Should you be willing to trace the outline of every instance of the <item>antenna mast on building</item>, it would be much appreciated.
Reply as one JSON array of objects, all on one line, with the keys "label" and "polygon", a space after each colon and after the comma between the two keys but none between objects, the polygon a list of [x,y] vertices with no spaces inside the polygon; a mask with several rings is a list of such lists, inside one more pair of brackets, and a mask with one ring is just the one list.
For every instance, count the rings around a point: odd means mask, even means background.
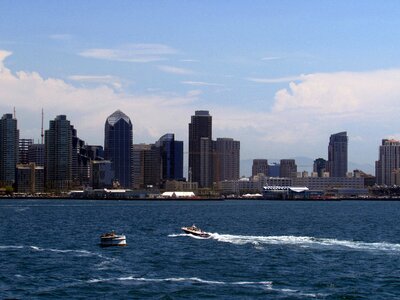
[{"label": "antenna mast on building", "polygon": [[45,143],[44,142],[44,133],[43,128],[44,116],[43,109],[42,107],[41,118],[41,144]]},{"label": "antenna mast on building", "polygon": [[16,110],[14,106],[13,111],[13,118],[16,119]]}]

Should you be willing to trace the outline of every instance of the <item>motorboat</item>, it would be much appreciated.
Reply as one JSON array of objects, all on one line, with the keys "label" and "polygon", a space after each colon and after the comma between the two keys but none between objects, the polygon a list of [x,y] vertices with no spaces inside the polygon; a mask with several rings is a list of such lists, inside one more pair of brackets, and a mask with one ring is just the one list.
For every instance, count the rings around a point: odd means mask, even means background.
[{"label": "motorboat", "polygon": [[210,234],[206,232],[205,232],[193,224],[192,226],[187,227],[183,227],[181,228],[185,233],[192,234],[192,235],[201,237],[206,238],[210,237]]},{"label": "motorboat", "polygon": [[126,246],[126,236],[117,234],[113,231],[107,233],[105,233],[100,236],[100,246],[104,247],[113,246]]}]

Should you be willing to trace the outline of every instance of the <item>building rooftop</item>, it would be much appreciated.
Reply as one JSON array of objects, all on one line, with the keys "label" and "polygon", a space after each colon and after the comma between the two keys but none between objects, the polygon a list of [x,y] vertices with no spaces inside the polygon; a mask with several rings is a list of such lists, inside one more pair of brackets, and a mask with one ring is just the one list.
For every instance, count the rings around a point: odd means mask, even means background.
[{"label": "building rooftop", "polygon": [[117,110],[107,118],[107,123],[111,125],[112,126],[116,124],[120,119],[122,119],[126,122],[129,123],[131,122],[129,117],[121,111],[119,110]]}]

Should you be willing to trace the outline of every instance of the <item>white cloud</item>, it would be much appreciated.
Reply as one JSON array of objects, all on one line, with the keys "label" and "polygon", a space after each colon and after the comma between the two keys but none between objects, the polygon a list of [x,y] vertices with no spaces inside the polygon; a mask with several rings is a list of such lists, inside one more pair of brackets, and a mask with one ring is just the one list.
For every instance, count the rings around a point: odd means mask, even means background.
[{"label": "white cloud", "polygon": [[267,57],[263,57],[261,60],[267,61],[278,60],[282,59],[281,57],[275,56],[271,56]]},{"label": "white cloud", "polygon": [[200,90],[191,90],[187,92],[187,96],[192,97],[196,97],[201,95],[202,93],[202,91]]},{"label": "white cloud", "polygon": [[194,59],[182,59],[179,61],[184,62],[200,62],[198,60]]},{"label": "white cloud", "polygon": [[164,72],[179,75],[185,75],[191,74],[195,73],[191,70],[177,67],[165,65],[160,65],[159,64],[158,69]]},{"label": "white cloud", "polygon": [[333,115],[335,118],[339,116],[344,119],[351,118],[355,116],[363,120],[367,119],[371,120],[371,116],[376,116],[384,114],[394,110],[398,110],[398,102],[400,98],[400,70],[381,70],[383,71],[360,72],[317,73],[308,75],[303,75],[300,83],[291,82],[288,88],[280,90],[276,93],[273,111],[276,112],[292,110],[301,110],[301,112],[311,112],[325,118]]},{"label": "white cloud", "polygon": [[212,83],[205,82],[199,81],[181,81],[182,84],[196,86],[223,86],[222,84]]},{"label": "white cloud", "polygon": [[[121,109],[131,118],[134,125],[134,134],[135,142],[153,142],[167,132],[176,132],[178,140],[187,136],[187,128],[181,124],[187,124],[190,113],[194,111],[199,91],[190,91],[186,94],[179,95],[165,95],[153,93],[152,95],[128,94],[114,89],[102,84],[88,88],[84,87],[77,87],[60,79],[52,78],[43,78],[39,73],[22,71],[12,72],[3,65],[3,59],[12,53],[1,50],[0,71],[0,109],[3,113],[11,112],[14,106],[17,110],[18,124],[22,137],[37,139],[40,133],[40,111],[43,106],[45,113],[45,128],[47,128],[48,120],[53,119],[56,115],[65,114],[78,131],[80,137],[89,143],[102,144],[105,118],[117,109]],[[71,77],[76,80],[102,81],[108,79],[108,77],[81,76]]]},{"label": "white cloud", "polygon": [[248,81],[250,81],[258,83],[264,83],[268,84],[277,83],[281,83],[294,81],[298,81],[302,79],[304,75],[300,75],[301,76],[278,77],[280,78],[247,78]]},{"label": "white cloud", "polygon": [[84,57],[116,61],[121,61],[137,63],[145,63],[149,62],[166,60],[168,56],[178,53],[176,52],[178,51],[166,45],[160,44],[138,44],[130,44],[126,45],[116,48],[98,48],[88,49],[81,52],[78,54]]},{"label": "white cloud", "polygon": [[0,50],[0,71],[6,71],[2,69],[4,69],[4,65],[3,61],[9,56],[12,55],[12,52],[4,50]]},{"label": "white cloud", "polygon": [[349,153],[349,160],[372,163],[376,158],[380,139],[398,133],[398,125],[400,90],[400,70],[387,70],[367,72],[354,72],[320,73],[304,75],[298,83],[290,82],[287,87],[276,92],[272,104],[266,101],[264,106],[244,100],[241,106],[230,105],[217,99],[209,100],[200,98],[202,91],[196,89],[185,92],[167,95],[158,90],[149,91],[144,94],[128,94],[121,90],[116,90],[101,82],[114,79],[108,76],[75,75],[78,82],[89,81],[93,83],[90,87],[78,86],[56,78],[44,78],[39,73],[22,71],[12,72],[2,63],[12,53],[0,50],[0,110],[4,113],[12,111],[14,105],[17,110],[18,124],[23,138],[38,138],[40,134],[40,113],[42,106],[45,111],[45,129],[49,120],[60,114],[65,114],[78,131],[79,136],[89,143],[102,144],[105,118],[117,109],[124,111],[134,121],[134,143],[153,142],[167,132],[176,132],[177,139],[184,140],[187,148],[188,124],[195,110],[207,109],[213,117],[213,137],[230,137],[241,141],[241,158],[263,157],[268,158],[286,158],[295,156],[326,157],[329,134],[346,130],[350,136]]},{"label": "white cloud", "polygon": [[104,84],[109,85],[117,89],[123,88],[122,87],[122,83],[121,79],[115,76],[107,75],[72,75],[68,77],[68,79],[73,81],[85,83]]}]

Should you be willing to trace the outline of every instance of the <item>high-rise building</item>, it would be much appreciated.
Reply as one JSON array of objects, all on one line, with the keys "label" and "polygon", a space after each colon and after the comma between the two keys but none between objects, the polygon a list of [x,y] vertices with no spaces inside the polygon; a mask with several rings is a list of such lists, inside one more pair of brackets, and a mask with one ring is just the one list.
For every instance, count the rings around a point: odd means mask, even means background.
[{"label": "high-rise building", "polygon": [[19,193],[32,193],[30,194],[40,193],[44,192],[44,166],[38,166],[34,163],[30,163],[28,164],[18,164],[16,168],[16,191]]},{"label": "high-rise building", "polygon": [[17,121],[12,114],[4,114],[0,120],[0,186],[12,185],[15,183],[16,177],[16,167],[18,159],[19,145],[19,131],[17,128]]},{"label": "high-rise building", "polygon": [[213,169],[212,164],[213,163],[212,156],[212,118],[209,113],[209,111],[195,111],[195,115],[191,117],[191,123],[189,123],[189,180],[199,183],[199,187],[211,187],[213,182],[212,173]]},{"label": "high-rise building", "polygon": [[176,141],[174,133],[167,133],[160,138],[156,143],[156,147],[160,148],[161,161],[162,167],[162,181],[171,180],[183,180],[183,141]]},{"label": "high-rise building", "polygon": [[49,122],[49,129],[45,131],[45,177],[47,190],[66,191],[70,189],[72,184],[72,131],[70,122],[65,115],[60,115]]},{"label": "high-rise building", "polygon": [[91,170],[92,168],[91,177],[91,184],[94,189],[112,188],[113,186],[114,173],[112,169],[112,165],[110,161],[106,160],[92,160],[91,163]]},{"label": "high-rise building", "polygon": [[285,178],[296,177],[297,175],[297,166],[294,159],[281,159],[280,162],[280,177],[287,177]]},{"label": "high-rise building", "polygon": [[281,177],[280,174],[280,164],[275,162],[276,163],[269,164],[268,167],[268,174],[266,174],[267,176],[272,177]]},{"label": "high-rise building", "polygon": [[90,160],[94,160],[99,161],[104,160],[104,151],[103,146],[97,145],[86,145],[87,153],[87,154],[90,159]]},{"label": "high-rise building", "polygon": [[132,159],[133,163],[133,187],[136,189],[141,189],[150,187],[159,187],[161,183],[161,157],[160,148],[155,146],[154,144],[134,144],[133,147]]},{"label": "high-rise building", "polygon": [[348,162],[348,141],[347,132],[339,132],[341,133],[331,134],[328,149],[328,160],[326,166],[327,171],[330,173],[330,177],[346,177]]},{"label": "high-rise building", "polygon": [[255,176],[259,174],[263,174],[266,176],[268,176],[268,160],[266,159],[253,159],[252,170],[252,176]]},{"label": "high-rise building", "polygon": [[400,141],[396,140],[383,139],[382,144],[379,148],[379,159],[375,165],[376,180],[377,184],[382,185],[386,185],[391,186],[396,184],[395,179],[395,172],[400,170]]},{"label": "high-rise building", "polygon": [[71,125],[72,135],[72,183],[74,187],[81,188],[90,185],[91,177],[90,173],[91,169],[90,159],[88,155],[88,149],[87,149],[84,141],[78,137],[76,129]]},{"label": "high-rise building", "polygon": [[44,167],[45,163],[45,144],[33,144],[29,146],[28,151],[28,163],[35,163],[36,166],[40,166]]},{"label": "high-rise building", "polygon": [[128,116],[118,109],[106,119],[105,126],[105,136],[104,145],[105,159],[111,161],[115,176],[116,179],[122,187],[127,188],[132,187],[132,155],[133,133],[133,126],[131,121]]},{"label": "high-rise building", "polygon": [[33,139],[19,139],[19,153],[18,164],[28,164],[29,162],[29,148],[33,143]]},{"label": "high-rise building", "polygon": [[324,173],[326,169],[326,165],[327,161],[326,160],[322,158],[317,158],[319,159],[314,160],[313,167],[313,172],[317,173],[318,175],[318,177],[323,177],[323,173]]},{"label": "high-rise building", "polygon": [[231,138],[218,138],[215,142],[215,146],[214,165],[214,181],[217,182],[227,180],[235,180],[240,178],[240,142],[236,141]]}]

